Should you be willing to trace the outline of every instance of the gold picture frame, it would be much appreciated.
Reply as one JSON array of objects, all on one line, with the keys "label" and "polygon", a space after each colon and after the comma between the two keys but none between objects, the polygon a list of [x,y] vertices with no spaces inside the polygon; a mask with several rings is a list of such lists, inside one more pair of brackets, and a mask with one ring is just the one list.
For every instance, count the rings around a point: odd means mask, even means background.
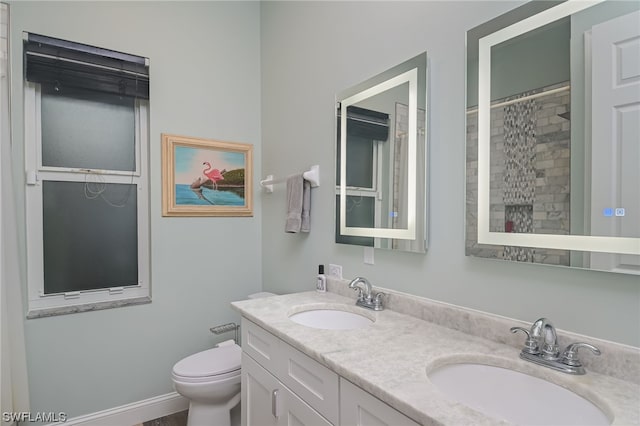
[{"label": "gold picture frame", "polygon": [[252,203],[252,165],[252,154],[253,148],[251,144],[228,142],[167,134],[162,134],[162,216],[253,216]]}]

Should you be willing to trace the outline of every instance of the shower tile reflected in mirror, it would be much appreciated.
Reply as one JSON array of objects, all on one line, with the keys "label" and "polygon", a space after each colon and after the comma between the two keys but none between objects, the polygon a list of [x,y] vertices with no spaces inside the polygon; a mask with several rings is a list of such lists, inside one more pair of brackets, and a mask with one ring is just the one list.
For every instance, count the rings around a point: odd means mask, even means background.
[{"label": "shower tile reflected in mirror", "polygon": [[[570,86],[568,81],[493,101],[491,110],[490,219],[490,231],[497,232],[535,233],[570,235],[571,202],[570,197],[570,162],[571,150],[570,107]],[[489,245],[477,244],[477,163],[478,157],[477,108],[469,108],[467,114],[467,227],[466,255],[509,260],[569,266],[570,258],[568,250]]]},{"label": "shower tile reflected in mirror", "polygon": [[603,1],[594,3],[551,1],[526,3],[467,32],[466,232],[465,251],[469,256],[633,274],[640,274],[640,115],[640,69],[637,65],[640,54],[640,2]]},{"label": "shower tile reflected in mirror", "polygon": [[[390,216],[393,229],[399,229],[406,228],[408,219],[406,214],[402,214],[404,200],[408,198],[406,180],[409,157],[408,135],[409,129],[409,108],[407,104],[395,103],[395,125],[392,168],[393,174],[391,179],[392,185],[392,207]],[[416,148],[417,158],[426,158],[426,113],[424,109],[418,108],[417,121],[417,144]],[[391,239],[390,243],[393,250],[420,252],[424,250],[424,243],[419,239],[409,240]],[[426,235],[426,230],[424,221],[416,221],[416,235]],[[426,191],[418,189],[417,198],[417,204],[420,206],[425,204]],[[425,181],[425,169],[419,167],[417,173],[417,181]],[[418,211],[422,210],[418,206]]]}]

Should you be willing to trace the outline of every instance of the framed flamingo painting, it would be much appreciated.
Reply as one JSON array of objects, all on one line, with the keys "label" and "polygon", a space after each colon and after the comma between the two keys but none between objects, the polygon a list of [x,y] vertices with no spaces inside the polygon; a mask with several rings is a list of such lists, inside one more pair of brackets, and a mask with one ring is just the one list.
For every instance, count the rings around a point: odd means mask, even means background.
[{"label": "framed flamingo painting", "polygon": [[173,135],[162,134],[162,165],[163,193],[162,210],[163,216],[253,216],[252,205],[252,145]]}]

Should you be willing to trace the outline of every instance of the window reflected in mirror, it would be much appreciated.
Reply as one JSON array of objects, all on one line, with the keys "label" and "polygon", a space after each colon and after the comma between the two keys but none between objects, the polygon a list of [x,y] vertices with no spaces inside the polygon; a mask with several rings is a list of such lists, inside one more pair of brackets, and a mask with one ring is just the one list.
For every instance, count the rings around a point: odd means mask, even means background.
[{"label": "window reflected in mirror", "polygon": [[336,222],[335,242],[339,243],[425,253],[426,246],[426,53],[408,61],[339,94],[336,115]]}]

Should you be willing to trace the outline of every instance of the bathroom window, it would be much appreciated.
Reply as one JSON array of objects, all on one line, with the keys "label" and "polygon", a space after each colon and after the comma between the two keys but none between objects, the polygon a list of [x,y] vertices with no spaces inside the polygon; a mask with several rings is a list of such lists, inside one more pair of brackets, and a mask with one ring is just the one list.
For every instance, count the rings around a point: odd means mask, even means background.
[{"label": "bathroom window", "polygon": [[[346,149],[346,163],[347,167],[346,180],[346,214],[347,226],[372,228],[381,226],[382,205],[383,177],[381,173],[389,134],[389,115],[384,113],[349,105],[347,109],[347,125],[348,141]],[[336,191],[335,199],[336,217],[339,217],[340,205],[341,160],[340,109],[338,109],[337,118]],[[336,242],[341,243],[368,246],[374,246],[375,239],[371,237],[348,236],[340,234],[339,223],[336,223],[335,234]]]},{"label": "bathroom window", "polygon": [[29,316],[34,317],[149,302],[149,294],[148,109],[148,59],[87,45],[25,33],[24,48],[25,141],[27,226],[27,256],[29,295]]}]

